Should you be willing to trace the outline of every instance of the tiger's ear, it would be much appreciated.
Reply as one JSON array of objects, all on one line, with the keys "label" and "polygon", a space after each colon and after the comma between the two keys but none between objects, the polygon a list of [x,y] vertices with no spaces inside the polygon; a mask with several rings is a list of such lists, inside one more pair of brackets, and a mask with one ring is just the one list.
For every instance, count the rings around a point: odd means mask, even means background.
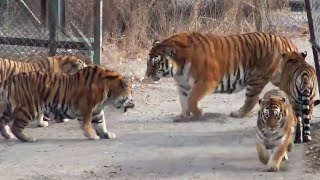
[{"label": "tiger's ear", "polygon": [[160,44],[160,41],[159,40],[155,40],[152,45],[154,47],[159,44]]},{"label": "tiger's ear", "polygon": [[172,47],[167,47],[166,50],[166,54],[173,58],[174,56],[175,58],[176,53],[176,49]]},{"label": "tiger's ear", "polygon": [[121,87],[126,88],[128,87],[127,80],[128,79],[124,78],[120,80],[120,83]]},{"label": "tiger's ear", "polygon": [[301,52],[301,55],[305,58],[307,55],[307,51],[303,51],[305,52]]},{"label": "tiger's ear", "polygon": [[264,99],[259,99],[259,105],[262,105],[260,104],[264,102]]}]

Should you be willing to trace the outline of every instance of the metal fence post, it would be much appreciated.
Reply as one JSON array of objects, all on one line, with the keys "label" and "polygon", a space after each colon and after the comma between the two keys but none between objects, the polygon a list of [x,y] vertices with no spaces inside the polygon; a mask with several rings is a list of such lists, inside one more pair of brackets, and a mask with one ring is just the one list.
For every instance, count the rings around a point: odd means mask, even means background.
[{"label": "metal fence post", "polygon": [[[318,86],[318,90],[320,94],[320,82],[319,84],[320,78],[320,71],[319,60],[318,53],[319,53],[316,47],[317,46],[316,41],[316,39],[314,31],[314,25],[313,27],[314,22],[313,21],[311,9],[310,2],[309,0],[305,0],[305,6],[307,14],[309,29],[310,36],[310,40],[312,45],[312,49],[314,58],[314,63],[317,76]],[[320,38],[319,36],[318,38]]]},{"label": "metal fence post", "polygon": [[103,5],[103,0],[95,0],[94,11],[94,43],[93,47],[94,51],[94,55],[93,60],[95,64],[100,65],[101,63],[102,45],[103,40],[102,39],[102,21],[103,13],[102,9]]},{"label": "metal fence post", "polygon": [[49,44],[50,42],[49,49],[49,56],[54,56],[56,53],[57,48],[56,45],[56,33],[58,28],[57,27],[57,20],[58,6],[59,0],[50,0],[48,3],[48,18],[49,36]]},{"label": "metal fence post", "polygon": [[52,56],[56,54],[57,46],[57,32],[59,29],[60,28],[64,28],[65,24],[65,0],[50,0],[49,3],[48,23],[49,29],[49,40],[50,44],[49,51],[49,55]]}]

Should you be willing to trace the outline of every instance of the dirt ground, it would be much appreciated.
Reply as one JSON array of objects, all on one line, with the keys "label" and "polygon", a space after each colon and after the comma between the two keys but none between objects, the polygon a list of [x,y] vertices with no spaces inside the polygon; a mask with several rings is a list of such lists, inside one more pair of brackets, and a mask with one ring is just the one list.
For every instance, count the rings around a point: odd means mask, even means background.
[{"label": "dirt ground", "polygon": [[[0,180],[47,180],[100,179],[215,179],[223,180],[228,179],[309,179],[319,179],[318,171],[312,167],[318,167],[319,147],[320,130],[313,131],[319,139],[314,138],[315,142],[309,144],[300,144],[295,146],[293,151],[289,156],[289,162],[283,164],[280,172],[276,173],[265,172],[266,168],[258,160],[254,142],[256,119],[256,115],[241,119],[230,118],[229,113],[241,106],[244,100],[244,91],[236,94],[215,94],[204,99],[202,105],[206,113],[204,122],[172,123],[173,118],[181,111],[173,79],[162,79],[158,84],[149,84],[135,83],[134,96],[136,105],[135,109],[131,110],[126,114],[122,114],[115,110],[106,108],[106,113],[108,129],[117,135],[117,139],[93,141],[86,140],[79,128],[78,122],[74,121],[63,123],[50,122],[49,128],[35,128],[33,123],[25,132],[36,137],[38,141],[34,143],[21,143],[16,140],[10,141],[0,140]],[[133,76],[138,79],[143,76],[146,66],[145,59],[138,61],[133,61],[113,67],[128,75]],[[312,63],[312,53],[309,42],[302,40],[296,40],[301,50],[308,50],[308,58]],[[317,107],[315,111],[314,124],[315,129],[319,129],[316,124],[320,115]],[[264,92],[273,86],[269,85]],[[311,146],[315,151],[310,151]]]}]

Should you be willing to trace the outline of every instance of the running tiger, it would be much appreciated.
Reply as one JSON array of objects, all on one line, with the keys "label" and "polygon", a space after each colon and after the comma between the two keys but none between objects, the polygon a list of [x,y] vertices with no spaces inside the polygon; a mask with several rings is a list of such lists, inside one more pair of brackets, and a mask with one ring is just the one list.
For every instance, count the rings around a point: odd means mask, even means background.
[{"label": "running tiger", "polygon": [[211,34],[203,34],[196,32],[183,32],[167,38],[161,42],[155,42],[149,54],[149,58],[147,64],[146,76],[156,81],[163,77],[167,77],[172,76],[176,82],[182,110],[179,121],[189,120],[191,113],[196,117],[202,116],[202,109],[198,107],[198,102],[208,95],[215,93],[236,93],[246,88],[246,98],[242,107],[237,111],[231,113],[231,116],[240,118],[248,115],[258,101],[259,95],[266,84],[270,81],[275,85],[279,84],[281,69],[278,67],[281,59],[281,53],[297,50],[294,44],[288,39],[284,37],[261,32],[224,36],[218,36]]},{"label": "running tiger", "polygon": [[296,143],[307,142],[312,141],[310,130],[310,120],[312,116],[314,105],[318,105],[319,101],[314,99],[318,92],[318,86],[316,73],[314,68],[305,61],[305,57],[307,56],[307,52],[289,52],[282,55],[284,60],[282,68],[286,70],[282,72],[280,84],[280,89],[287,93],[291,104],[294,110],[297,117],[298,121],[295,140]]},{"label": "running tiger", "polygon": [[[57,118],[63,118],[78,119],[84,132],[84,135],[89,139],[112,138],[116,136],[112,133],[107,131],[103,110],[104,106],[111,103],[117,108],[123,107],[125,111],[129,108],[133,108],[134,104],[131,93],[132,90],[130,82],[125,78],[120,73],[96,66],[88,66],[77,72],[72,74],[51,73],[37,72],[22,73],[12,76],[4,82],[3,89],[0,90],[0,111],[2,115],[0,123],[0,129],[3,136],[7,139],[13,138],[13,134],[20,140],[24,142],[33,142],[35,139],[24,134],[23,131],[30,121],[36,119],[43,112],[49,112]],[[7,126],[12,121],[11,131]],[[92,127],[93,122],[94,130]]]},{"label": "running tiger", "polygon": [[[40,61],[28,62],[19,61],[15,60],[3,59],[0,58],[0,66],[2,70],[0,72],[0,87],[2,87],[5,80],[16,74],[23,72],[30,72],[35,71],[46,72],[69,73],[73,73],[87,66],[87,65],[88,64],[75,56],[62,55],[58,56],[54,56],[39,60]],[[41,119],[42,120],[36,121],[38,122],[37,126],[42,127],[48,126],[48,122]],[[57,119],[56,121],[58,122],[63,121]]]},{"label": "running tiger", "polygon": [[267,92],[262,99],[259,100],[260,109],[258,112],[257,126],[256,145],[256,149],[258,153],[259,160],[264,164],[268,166],[268,171],[279,171],[279,167],[282,159],[288,160],[288,152],[290,152],[293,146],[293,135],[295,128],[297,122],[296,117],[286,95],[283,91],[276,89]]}]

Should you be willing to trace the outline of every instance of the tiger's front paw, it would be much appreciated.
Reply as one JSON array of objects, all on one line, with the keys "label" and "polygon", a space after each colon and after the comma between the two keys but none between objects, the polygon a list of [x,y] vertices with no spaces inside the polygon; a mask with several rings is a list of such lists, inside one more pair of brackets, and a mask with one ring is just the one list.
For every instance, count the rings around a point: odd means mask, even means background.
[{"label": "tiger's front paw", "polygon": [[107,133],[108,135],[107,139],[112,139],[116,138],[116,135],[114,133],[110,132]]},{"label": "tiger's front paw", "polygon": [[242,118],[247,116],[248,115],[240,111],[234,111],[230,113],[230,116],[236,118]]},{"label": "tiger's front paw", "polygon": [[203,113],[203,110],[200,108],[196,109],[192,112],[192,113],[195,118],[199,118],[202,117]]},{"label": "tiger's front paw", "polygon": [[271,172],[278,172],[279,170],[279,166],[278,166],[276,161],[269,160],[268,164],[266,165],[270,168],[266,171]]},{"label": "tiger's front paw", "polygon": [[278,172],[279,170],[279,168],[277,167],[271,167],[266,171],[271,172]]},{"label": "tiger's front paw", "polygon": [[183,118],[188,117],[190,117],[191,113],[188,111],[182,111],[179,115],[179,117]]},{"label": "tiger's front paw", "polygon": [[93,140],[98,140],[101,138],[96,134],[91,134],[85,133],[85,135],[88,139]]},{"label": "tiger's front paw", "polygon": [[188,117],[184,116],[180,116],[182,115],[175,117],[173,120],[173,122],[187,122],[191,120],[191,116],[186,116]]},{"label": "tiger's front paw", "polygon": [[[36,138],[32,137],[26,137],[28,138],[20,139],[22,142],[35,142],[38,140]],[[19,138],[18,137],[18,139],[19,139]]]},{"label": "tiger's front paw", "polygon": [[40,121],[39,123],[38,121],[37,127],[48,127],[49,124],[48,121]]},{"label": "tiger's front paw", "polygon": [[116,135],[114,133],[110,132],[105,132],[103,133],[99,133],[99,137],[102,139],[112,139],[116,138]]}]

